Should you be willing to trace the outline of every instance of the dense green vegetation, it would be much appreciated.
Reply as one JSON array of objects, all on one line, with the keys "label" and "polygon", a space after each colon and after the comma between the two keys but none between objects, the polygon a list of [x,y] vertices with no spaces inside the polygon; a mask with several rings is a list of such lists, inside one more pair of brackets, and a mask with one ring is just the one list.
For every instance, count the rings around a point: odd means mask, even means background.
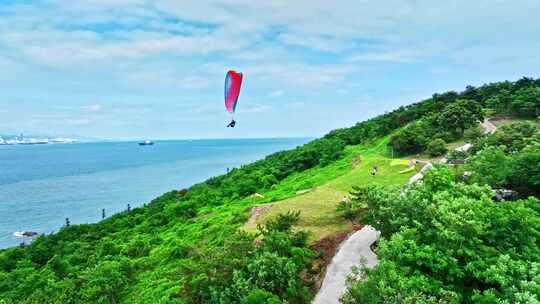
[{"label": "dense green vegetation", "polygon": [[403,194],[397,189],[367,188],[360,198],[368,206],[362,216],[363,221],[381,231],[382,238],[377,251],[379,262],[378,267],[363,270],[367,280],[352,280],[347,293],[344,297],[344,303],[538,303],[540,296],[540,246],[540,201],[535,198],[511,202],[493,202],[490,187],[458,182],[450,169],[443,167],[428,172],[423,182]]},{"label": "dense green vegetation", "polygon": [[[516,82],[504,82],[485,85],[477,88],[469,87],[462,93],[449,92],[441,95],[436,94],[430,99],[423,102],[421,109],[427,109],[421,112],[421,118],[407,125],[392,136],[391,143],[396,152],[403,154],[423,152],[434,139],[442,139],[447,142],[452,142],[462,137],[467,129],[474,128],[465,134],[468,138],[478,134],[477,123],[485,117],[484,109],[490,108],[497,113],[526,118],[536,118],[540,113],[540,80],[524,78]],[[404,113],[417,112],[404,110]],[[405,119],[402,123],[408,123]]]},{"label": "dense green vegetation", "polygon": [[540,131],[537,126],[527,122],[504,125],[496,132],[488,136],[479,137],[475,140],[475,144],[473,152],[470,158],[470,163],[465,167],[475,173],[471,176],[471,181],[481,184],[486,184],[495,188],[509,188],[517,191],[520,196],[524,198],[531,195],[540,197],[540,152]]},{"label": "dense green vegetation", "polygon": [[[461,159],[463,164],[458,168],[441,167],[426,172],[423,182],[403,193],[398,189],[369,187],[355,189],[350,205],[356,207],[343,215],[360,218],[363,223],[371,225],[380,231],[382,236],[377,253],[381,263],[373,269],[361,269],[361,274],[367,277],[366,281],[352,279],[347,293],[343,299],[344,303],[538,303],[540,299],[540,200],[540,129],[531,123],[516,123],[504,126],[492,134],[474,138],[474,148],[469,155],[452,155],[451,160]],[[523,200],[497,202],[493,200],[492,188],[502,188],[516,190]],[[460,174],[464,170],[469,170],[470,174],[465,177]]]},{"label": "dense green vegetation", "polygon": [[[370,296],[367,286],[388,275],[389,295],[445,298],[463,301],[489,300],[493,297],[511,300],[512,288],[531,293],[527,278],[533,278],[534,273],[523,270],[522,263],[537,262],[538,232],[536,219],[539,208],[535,199],[525,199],[529,195],[537,195],[540,184],[538,130],[534,125],[520,124],[501,128],[501,132],[481,137],[474,129],[489,107],[492,112],[531,119],[538,114],[540,80],[524,78],[518,81],[489,84],[477,88],[469,87],[462,93],[448,92],[357,124],[350,128],[335,130],[322,138],[292,150],[277,153],[184,190],[166,193],[143,207],[115,215],[99,223],[64,227],[57,233],[40,237],[27,246],[0,250],[0,303],[105,303],[309,303],[313,284],[311,277],[318,271],[310,265],[316,255],[309,247],[307,233],[291,228],[302,221],[302,215],[287,213],[270,218],[256,231],[242,232],[250,206],[292,197],[300,190],[324,184],[323,191],[347,191],[355,184],[365,184],[369,175],[365,166],[381,165],[381,185],[401,186],[408,175],[399,173],[403,168],[390,169],[389,153],[369,156],[369,147],[383,151],[387,142],[396,154],[423,152],[433,141],[429,153],[442,154],[444,142],[451,142],[462,137],[475,138],[473,155],[457,155],[465,164],[459,169],[478,172],[465,181],[443,169],[422,185],[399,197],[399,191],[375,188],[356,198],[367,206],[354,205],[350,219],[370,223],[384,232],[380,247],[381,264],[365,283],[355,282],[348,297],[349,302],[386,299],[376,288]],[[488,186],[516,189],[524,200],[513,204],[492,204]],[[356,171],[351,169],[355,151],[367,155]],[[405,256],[395,257],[394,238],[401,252],[416,252]],[[493,266],[493,278],[481,278]],[[442,229],[437,221],[450,225],[447,230]],[[454,241],[451,248],[443,247],[446,241]],[[252,198],[253,193],[263,194],[264,198]],[[368,206],[366,214],[354,214]],[[425,246],[426,251],[417,251],[415,246]],[[452,270],[443,278],[445,272],[435,267]],[[461,247],[464,254],[453,252]],[[475,253],[478,243],[482,252]],[[520,234],[507,233],[513,229]]]}]

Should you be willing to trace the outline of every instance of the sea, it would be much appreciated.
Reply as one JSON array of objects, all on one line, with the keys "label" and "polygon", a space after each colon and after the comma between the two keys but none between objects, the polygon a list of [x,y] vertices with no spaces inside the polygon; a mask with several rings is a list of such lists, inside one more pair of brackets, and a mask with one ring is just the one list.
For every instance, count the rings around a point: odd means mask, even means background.
[{"label": "sea", "polygon": [[44,234],[53,233],[63,226],[68,218],[71,224],[92,223],[102,219],[102,210],[105,209],[105,217],[127,209],[128,204],[133,208],[138,207],[167,191],[185,188],[213,176],[224,174],[230,169],[252,162],[272,153],[302,145],[310,140],[306,138],[284,138],[282,139],[238,139],[157,141],[151,146],[139,146],[137,142],[112,142],[34,145],[0,145],[0,248],[18,245],[24,240],[13,235],[18,231],[34,231]]}]

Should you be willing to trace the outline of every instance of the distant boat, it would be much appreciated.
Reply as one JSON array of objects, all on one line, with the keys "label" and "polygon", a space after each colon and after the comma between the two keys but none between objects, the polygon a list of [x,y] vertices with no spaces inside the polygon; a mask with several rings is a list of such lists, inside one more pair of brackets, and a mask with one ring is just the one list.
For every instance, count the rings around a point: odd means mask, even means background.
[{"label": "distant boat", "polygon": [[154,145],[154,142],[153,142],[149,140],[146,140],[142,142],[137,143],[141,146]]}]

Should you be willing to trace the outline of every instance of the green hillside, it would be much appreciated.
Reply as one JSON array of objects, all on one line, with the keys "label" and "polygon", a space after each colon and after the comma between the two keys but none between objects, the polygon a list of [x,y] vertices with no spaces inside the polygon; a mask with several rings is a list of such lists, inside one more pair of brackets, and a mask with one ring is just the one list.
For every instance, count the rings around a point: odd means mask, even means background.
[{"label": "green hillside", "polygon": [[[291,183],[298,181],[307,182],[311,185],[316,183],[309,180],[317,177],[324,176],[328,178],[326,182],[317,187],[305,189],[309,191],[284,200],[261,206],[271,206],[268,210],[258,217],[256,221],[248,222],[245,227],[247,231],[255,232],[257,224],[263,224],[269,219],[274,218],[280,214],[288,212],[298,212],[302,215],[298,223],[298,227],[310,233],[310,237],[315,241],[342,231],[347,231],[351,229],[351,223],[340,216],[336,209],[338,202],[352,190],[353,186],[366,185],[403,185],[416,171],[399,173],[408,167],[408,161],[398,165],[391,165],[392,160],[388,154],[388,137],[369,143],[347,147],[343,158],[326,167],[308,170],[288,180],[284,180],[279,186],[286,187]],[[373,177],[370,173],[372,166],[378,166],[378,173]],[[337,177],[330,179],[333,175]]]},{"label": "green hillside", "polygon": [[[309,303],[313,296],[315,277],[320,270],[313,264],[320,254],[311,246],[321,238],[352,228],[337,209],[338,202],[351,191],[358,218],[382,231],[384,239],[397,242],[394,247],[382,241],[380,256],[384,268],[376,268],[373,278],[395,278],[384,283],[390,288],[385,290],[374,281],[352,283],[347,300],[351,303],[377,303],[392,296],[396,303],[407,288],[410,303],[443,303],[446,295],[451,303],[475,301],[474,293],[485,295],[483,303],[493,303],[490,299],[513,302],[502,282],[516,273],[499,271],[499,281],[475,276],[457,266],[451,283],[431,268],[437,261],[427,265],[415,262],[445,251],[429,251],[408,260],[396,261],[396,251],[409,252],[410,248],[398,242],[415,236],[414,229],[430,232],[440,206],[467,214],[467,205],[453,206],[448,197],[460,197],[460,201],[473,201],[479,217],[479,226],[497,227],[496,214],[530,214],[519,218],[529,221],[529,227],[516,217],[508,218],[517,225],[506,230],[517,230],[525,241],[501,240],[490,234],[482,235],[478,242],[487,244],[490,238],[504,245],[481,247],[488,253],[498,252],[511,254],[510,245],[523,251],[508,258],[515,258],[517,272],[523,264],[540,262],[540,253],[531,244],[540,245],[537,213],[540,208],[534,198],[540,196],[539,149],[540,137],[537,126],[531,123],[511,124],[490,135],[469,136],[486,115],[502,115],[515,119],[537,122],[536,118],[540,112],[540,79],[523,78],[515,82],[502,82],[467,88],[461,93],[447,92],[359,123],[349,128],[335,130],[323,137],[293,150],[280,152],[183,190],[166,193],[140,208],[114,215],[98,223],[65,227],[55,234],[41,236],[27,246],[0,250],[0,303]],[[446,168],[428,178],[426,183],[402,196],[399,189],[416,170],[406,170],[407,158],[439,157],[444,148],[465,141],[473,141],[475,148],[466,155],[451,155],[452,170]],[[524,201],[505,205],[507,209],[482,208],[481,203],[491,203],[489,186],[516,190]],[[474,271],[479,272],[505,260],[490,254]],[[445,243],[439,234],[424,235],[425,245]],[[250,222],[253,206],[271,206]],[[540,299],[540,292],[537,287],[527,285],[523,292]],[[474,232],[455,228],[440,235],[461,235]],[[459,172],[475,172],[470,179],[464,180]],[[455,246],[452,259],[460,260],[459,246]],[[466,247],[468,256],[474,256],[474,247]],[[369,174],[373,166],[379,167],[376,176]],[[410,230],[402,236],[401,226]],[[364,189],[366,195],[358,195],[358,189]],[[402,277],[414,278],[418,281],[407,281]],[[522,275],[526,283],[529,274]]]}]

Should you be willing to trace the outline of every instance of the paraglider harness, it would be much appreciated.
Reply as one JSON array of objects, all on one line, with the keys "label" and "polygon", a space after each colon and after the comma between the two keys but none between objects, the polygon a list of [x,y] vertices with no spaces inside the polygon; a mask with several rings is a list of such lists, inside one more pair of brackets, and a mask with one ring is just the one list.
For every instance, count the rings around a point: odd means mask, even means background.
[{"label": "paraglider harness", "polygon": [[233,118],[232,121],[226,126],[229,127],[234,128],[236,124],[236,122]]}]

